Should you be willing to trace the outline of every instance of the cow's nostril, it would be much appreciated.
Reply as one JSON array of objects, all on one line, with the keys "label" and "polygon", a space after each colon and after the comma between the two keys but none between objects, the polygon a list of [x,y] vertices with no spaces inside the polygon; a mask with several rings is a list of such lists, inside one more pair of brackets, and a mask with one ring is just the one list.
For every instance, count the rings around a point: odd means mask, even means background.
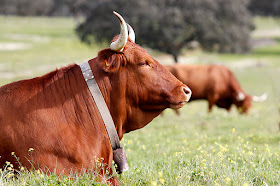
[{"label": "cow's nostril", "polygon": [[191,96],[192,92],[188,87],[183,87],[183,90],[184,92],[187,96],[187,100],[188,102]]},{"label": "cow's nostril", "polygon": [[183,92],[184,90],[185,94],[191,94],[192,92],[189,88],[185,87],[183,87]]}]

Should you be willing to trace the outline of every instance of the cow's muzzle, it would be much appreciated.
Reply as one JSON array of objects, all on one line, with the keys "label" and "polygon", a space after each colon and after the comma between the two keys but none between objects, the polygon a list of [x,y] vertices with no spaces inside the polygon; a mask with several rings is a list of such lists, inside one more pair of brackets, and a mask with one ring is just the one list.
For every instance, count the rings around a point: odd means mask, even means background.
[{"label": "cow's muzzle", "polygon": [[183,86],[183,89],[182,87],[184,94],[185,92],[186,97],[186,101],[184,102],[188,102],[190,100],[192,93],[191,89],[189,87],[185,86]]},{"label": "cow's muzzle", "polygon": [[181,101],[178,101],[180,102],[170,104],[170,108],[177,110],[178,109],[184,106],[186,102],[188,102],[190,100],[192,92],[188,87],[184,85],[184,86],[181,87],[182,94],[181,95]]}]

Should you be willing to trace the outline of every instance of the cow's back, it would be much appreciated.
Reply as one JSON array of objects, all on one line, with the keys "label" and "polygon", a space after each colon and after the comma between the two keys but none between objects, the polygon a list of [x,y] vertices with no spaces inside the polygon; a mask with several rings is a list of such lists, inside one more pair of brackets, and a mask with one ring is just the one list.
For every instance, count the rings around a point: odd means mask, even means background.
[{"label": "cow's back", "polygon": [[171,65],[164,66],[181,81],[185,84],[189,86],[192,91],[192,95],[191,100],[202,99],[207,99],[210,94],[218,93],[223,96],[227,96],[230,85],[231,74],[229,70],[225,67],[221,65],[203,65],[183,64],[177,64]]},{"label": "cow's back", "polygon": [[[2,167],[6,161],[14,162],[10,154],[11,152],[18,152],[16,156],[20,156],[21,161],[25,156],[28,156],[28,147],[24,148],[26,141],[20,136],[28,135],[32,136],[33,132],[32,128],[27,125],[32,125],[32,123],[23,123],[28,120],[28,116],[31,111],[31,107],[36,107],[37,104],[35,102],[29,105],[28,104],[28,100],[30,100],[34,93],[33,89],[37,89],[36,83],[28,84],[29,80],[24,80],[5,85],[0,88],[0,150],[0,167]],[[24,149],[25,153],[19,152],[16,149]],[[31,144],[29,148],[32,148]],[[38,140],[40,141],[40,137]]]},{"label": "cow's back", "polygon": [[[58,172],[79,169],[93,166],[92,161],[94,155],[108,160],[110,153],[110,145],[103,122],[89,93],[78,66],[74,66],[53,72],[38,78],[16,82],[0,87],[0,156],[0,168],[4,165],[5,161],[9,161],[17,165],[15,158],[11,156],[11,152],[15,152],[15,155],[19,157],[21,164],[27,168],[31,168],[29,161],[32,161],[34,167],[47,168],[52,171],[56,169]],[[32,152],[28,151],[31,148],[35,150]],[[40,161],[40,165],[36,164]]]}]

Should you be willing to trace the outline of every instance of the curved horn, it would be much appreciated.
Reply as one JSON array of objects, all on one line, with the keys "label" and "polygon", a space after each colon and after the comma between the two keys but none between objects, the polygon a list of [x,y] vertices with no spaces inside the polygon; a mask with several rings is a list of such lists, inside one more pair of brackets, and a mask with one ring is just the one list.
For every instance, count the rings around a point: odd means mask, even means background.
[{"label": "curved horn", "polygon": [[255,102],[262,102],[266,100],[267,98],[267,93],[262,94],[264,95],[258,96],[252,96],[252,100]]},{"label": "curved horn", "polygon": [[125,46],[128,38],[128,32],[125,20],[123,19],[121,15],[114,11],[113,12],[118,18],[120,22],[121,29],[120,34],[118,39],[110,44],[110,49],[118,52],[121,52]]},{"label": "curved horn", "polygon": [[129,31],[129,37],[132,41],[133,42],[135,43],[135,33],[132,27],[127,23],[128,33]]},{"label": "curved horn", "polygon": [[236,97],[237,101],[242,101],[246,98],[245,97],[244,93],[240,92],[238,92],[237,99]]}]

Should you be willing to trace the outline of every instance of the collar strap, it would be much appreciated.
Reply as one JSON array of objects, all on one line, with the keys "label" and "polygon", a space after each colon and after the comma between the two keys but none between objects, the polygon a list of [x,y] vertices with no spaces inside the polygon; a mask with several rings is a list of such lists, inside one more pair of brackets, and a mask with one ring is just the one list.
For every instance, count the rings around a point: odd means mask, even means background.
[{"label": "collar strap", "polygon": [[88,62],[79,65],[83,74],[85,80],[92,96],[94,100],[102,118],[106,128],[110,141],[113,150],[120,148],[120,142],[114,123],[110,113],[103,96],[95,79],[93,75],[93,73],[90,67]]},{"label": "collar strap", "polygon": [[80,65],[81,70],[84,78],[87,84],[89,90],[93,98],[101,116],[106,128],[113,151],[113,158],[115,162],[117,165],[117,172],[120,174],[125,171],[129,169],[125,152],[123,147],[120,146],[120,142],[112,117],[104,99],[104,98],[94,77],[93,73],[90,67],[88,62],[86,62]]}]

